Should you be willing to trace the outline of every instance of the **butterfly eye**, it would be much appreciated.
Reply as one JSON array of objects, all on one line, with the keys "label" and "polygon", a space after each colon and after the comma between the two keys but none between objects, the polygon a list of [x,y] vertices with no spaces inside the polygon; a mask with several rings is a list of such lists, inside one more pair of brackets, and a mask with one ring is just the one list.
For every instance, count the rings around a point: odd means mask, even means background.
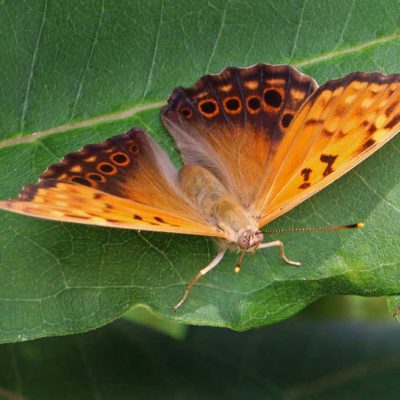
[{"label": "butterfly eye", "polygon": [[240,99],[236,97],[226,97],[228,98],[224,99],[223,104],[225,111],[231,114],[237,114],[241,112],[242,108]]},{"label": "butterfly eye", "polygon": [[112,165],[108,163],[104,162],[102,163],[100,163],[97,167],[98,170],[108,175],[112,175],[117,173],[117,169]]},{"label": "butterfly eye", "polygon": [[273,108],[278,108],[281,106],[283,99],[281,94],[277,90],[273,89],[266,89],[263,95],[263,99],[266,105]]},{"label": "butterfly eye", "polygon": [[247,107],[250,113],[254,114],[258,112],[261,108],[261,102],[259,97],[257,96],[252,96],[247,99]]},{"label": "butterfly eye", "polygon": [[116,164],[120,166],[127,166],[130,162],[130,161],[126,154],[122,152],[117,152],[119,153],[114,153],[111,157],[112,161]]},{"label": "butterfly eye", "polygon": [[250,241],[249,237],[244,234],[240,236],[238,240],[238,244],[241,249],[248,249],[250,245]]},{"label": "butterfly eye", "polygon": [[283,115],[282,120],[282,126],[285,128],[287,128],[290,124],[293,118],[293,114],[287,113]]},{"label": "butterfly eye", "polygon": [[216,101],[212,99],[209,99],[205,100],[199,101],[198,108],[201,114],[207,118],[211,118],[218,114],[219,113],[219,109],[218,105]]}]

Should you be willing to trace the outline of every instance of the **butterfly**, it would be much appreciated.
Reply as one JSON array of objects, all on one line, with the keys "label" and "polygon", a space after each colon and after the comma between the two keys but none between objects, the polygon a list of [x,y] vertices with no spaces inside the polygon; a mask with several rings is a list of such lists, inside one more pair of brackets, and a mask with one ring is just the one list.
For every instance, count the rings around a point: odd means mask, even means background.
[{"label": "butterfly", "polygon": [[358,72],[327,82],[319,87],[312,78],[287,65],[258,64],[247,68],[227,68],[217,75],[205,75],[191,88],[176,88],[161,111],[161,119],[180,150],[184,164],[179,172],[158,144],[142,129],[134,128],[125,133],[112,137],[100,144],[87,145],[80,151],[66,155],[62,161],[49,167],[41,176],[38,183],[25,186],[17,199],[0,202],[0,209],[45,219],[110,227],[208,236],[214,238],[218,247],[218,254],[205,268],[201,269],[188,285],[174,310],[181,306],[196,281],[216,266],[228,250],[241,253],[237,272],[244,254],[271,247],[278,247],[283,260],[290,264],[300,265],[286,257],[282,241],[264,242],[262,227],[304,201],[343,175],[377,150],[400,130],[400,75]]}]

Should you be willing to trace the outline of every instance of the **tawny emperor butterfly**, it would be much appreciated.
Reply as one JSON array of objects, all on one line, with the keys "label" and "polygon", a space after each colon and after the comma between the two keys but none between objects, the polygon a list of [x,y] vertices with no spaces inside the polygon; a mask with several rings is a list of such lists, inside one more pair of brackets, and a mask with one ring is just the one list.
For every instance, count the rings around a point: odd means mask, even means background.
[{"label": "tawny emperor butterfly", "polygon": [[209,265],[199,271],[174,309],[179,307],[196,281],[219,263],[227,250],[244,253],[275,246],[279,247],[281,257],[289,264],[300,265],[286,257],[281,241],[263,242],[262,227],[302,202],[347,172],[395,136],[400,127],[400,76],[358,72],[327,82],[318,88],[314,80],[289,66],[260,64],[247,68],[227,68],[219,74],[203,76],[191,89],[176,88],[160,113],[164,124],[174,138],[185,164],[178,172],[163,150],[143,130],[136,128],[98,144],[85,146],[81,151],[67,155],[62,161],[49,167],[41,176],[37,184],[25,186],[17,199],[0,202],[0,208],[14,212],[47,219],[111,227],[211,236],[218,242],[219,252]]}]

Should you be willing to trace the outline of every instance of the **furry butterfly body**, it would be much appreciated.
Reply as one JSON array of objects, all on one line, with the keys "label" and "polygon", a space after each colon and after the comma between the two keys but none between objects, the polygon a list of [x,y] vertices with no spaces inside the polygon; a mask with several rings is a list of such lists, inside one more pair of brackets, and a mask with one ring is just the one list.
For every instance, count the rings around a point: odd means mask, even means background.
[{"label": "furry butterfly body", "polygon": [[314,80],[289,66],[260,64],[247,68],[228,68],[219,74],[204,76],[190,89],[176,88],[161,113],[162,120],[175,140],[185,164],[178,172],[165,153],[153,139],[141,129],[135,128],[124,134],[115,136],[100,144],[85,146],[81,151],[67,155],[62,161],[49,167],[41,176],[37,184],[26,186],[16,200],[0,201],[0,208],[40,218],[120,228],[213,236],[221,249],[215,259],[198,273],[189,285],[177,307],[181,305],[190,289],[199,278],[217,265],[226,251],[253,252],[257,249],[278,246],[283,259],[290,264],[300,265],[285,256],[281,241],[263,243],[262,227],[308,198],[341,176],[374,152],[394,136],[400,128],[400,76],[358,72],[326,83],[318,88]]}]

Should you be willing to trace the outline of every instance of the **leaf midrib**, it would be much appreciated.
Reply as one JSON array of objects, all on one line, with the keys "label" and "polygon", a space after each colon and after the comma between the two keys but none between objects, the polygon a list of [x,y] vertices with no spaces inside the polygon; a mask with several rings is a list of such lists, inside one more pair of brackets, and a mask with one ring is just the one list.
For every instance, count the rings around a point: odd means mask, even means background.
[{"label": "leaf midrib", "polygon": [[47,136],[53,135],[59,133],[65,132],[70,130],[94,126],[101,123],[106,123],[125,119],[131,117],[140,112],[161,107],[165,105],[165,101],[158,101],[160,102],[155,102],[144,105],[139,105],[132,108],[115,113],[101,115],[96,117],[60,125],[41,131],[33,132],[32,134],[4,140],[0,142],[0,149],[18,144],[24,143],[33,142]]},{"label": "leaf midrib", "polygon": [[[76,129],[94,126],[101,123],[106,123],[125,119],[131,117],[140,112],[161,107],[165,105],[165,101],[157,101],[150,103],[137,105],[129,109],[114,113],[109,114],[105,114],[84,120],[64,124],[41,131],[34,132],[29,135],[17,137],[0,141],[0,149],[19,144],[33,142],[44,137]],[[400,39],[400,33],[396,32],[392,34],[360,44],[339,50],[334,50],[330,52],[302,60],[290,64],[294,67],[299,68],[323,62],[334,58],[351,54],[357,53],[365,49]]]}]

